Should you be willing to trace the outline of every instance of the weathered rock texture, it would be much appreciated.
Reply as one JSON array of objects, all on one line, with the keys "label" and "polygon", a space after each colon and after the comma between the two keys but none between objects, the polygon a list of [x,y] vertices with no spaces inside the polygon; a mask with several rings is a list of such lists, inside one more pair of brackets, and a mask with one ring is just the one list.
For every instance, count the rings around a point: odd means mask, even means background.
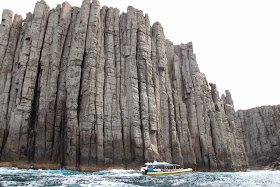
[{"label": "weathered rock texture", "polygon": [[238,131],[239,136],[244,143],[247,154],[250,167],[254,169],[271,168],[276,168],[280,169],[280,109],[280,105],[275,106],[264,106],[247,110],[241,110],[236,112],[236,123]]},{"label": "weathered rock texture", "polygon": [[[80,8],[72,7],[66,2],[51,10],[43,0],[36,3],[34,14],[28,13],[24,21],[16,14],[12,23],[12,12],[4,9],[0,31],[0,85],[0,154],[2,162],[11,162],[21,167],[78,169],[84,171],[112,168],[137,168],[146,161],[161,160],[180,164],[185,167],[191,167],[197,170],[212,171],[233,171],[244,170],[248,168],[247,151],[250,159],[262,150],[273,154],[279,150],[279,108],[257,111],[239,111],[236,116],[229,91],[221,100],[215,84],[208,85],[205,75],[199,71],[193,48],[192,43],[176,45],[165,39],[162,26],[157,22],[150,26],[149,16],[132,7],[128,7],[127,12],[120,14],[118,9],[105,7],[101,8],[97,0],[84,0]],[[260,120],[250,123],[251,115],[258,115]],[[250,135],[250,125],[254,126],[255,131]]]}]

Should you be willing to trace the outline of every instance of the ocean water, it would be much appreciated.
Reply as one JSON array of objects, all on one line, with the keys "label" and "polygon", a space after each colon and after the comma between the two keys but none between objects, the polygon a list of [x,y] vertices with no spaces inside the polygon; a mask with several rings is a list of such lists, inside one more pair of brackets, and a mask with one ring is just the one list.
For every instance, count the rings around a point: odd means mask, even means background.
[{"label": "ocean water", "polygon": [[95,172],[83,172],[60,170],[35,170],[29,169],[29,170],[13,168],[4,168],[0,168],[0,186],[69,186],[73,187],[84,186],[208,186],[255,186],[265,186],[280,187],[280,171],[262,171],[240,172],[196,172],[173,175],[161,176],[149,176],[143,175],[139,172],[131,170],[115,170]]}]

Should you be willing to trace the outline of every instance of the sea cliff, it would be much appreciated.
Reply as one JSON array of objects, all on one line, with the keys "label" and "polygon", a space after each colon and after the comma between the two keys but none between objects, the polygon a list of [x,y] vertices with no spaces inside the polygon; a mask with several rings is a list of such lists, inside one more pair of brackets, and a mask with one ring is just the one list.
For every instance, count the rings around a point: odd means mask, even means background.
[{"label": "sea cliff", "polygon": [[[124,14],[115,8],[101,7],[97,0],[83,0],[81,8],[73,7],[66,2],[51,10],[43,0],[36,3],[33,14],[28,13],[25,19],[16,14],[13,19],[13,11],[3,10],[0,31],[0,153],[2,165],[16,166],[25,168],[68,169],[86,171],[94,171],[109,168],[131,168],[136,169],[145,162],[155,159],[175,163],[201,171],[243,171],[255,164],[255,157],[262,159],[266,152],[273,156],[266,158],[265,164],[276,161],[279,154],[279,107],[272,107],[273,111],[256,109],[235,112],[233,103],[229,90],[220,98],[216,85],[208,82],[204,74],[199,70],[194,52],[192,43],[177,45],[166,39],[161,24],[157,22],[151,25],[148,15],[130,6]],[[262,123],[254,123],[254,118],[258,114],[260,118]],[[252,129],[259,131],[250,135]]]}]

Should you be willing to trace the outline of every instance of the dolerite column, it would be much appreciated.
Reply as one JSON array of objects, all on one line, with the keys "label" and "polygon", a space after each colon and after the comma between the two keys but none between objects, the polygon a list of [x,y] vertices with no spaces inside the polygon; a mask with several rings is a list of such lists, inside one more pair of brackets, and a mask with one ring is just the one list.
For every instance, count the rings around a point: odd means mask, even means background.
[{"label": "dolerite column", "polygon": [[225,113],[227,117],[228,122],[230,131],[232,136],[230,141],[232,145],[231,145],[233,150],[232,152],[232,156],[234,165],[234,169],[239,170],[243,170],[248,168],[248,160],[244,145],[244,135],[239,132],[242,131],[242,130],[235,120],[235,111],[233,101],[230,92],[227,90],[225,91],[226,95],[222,94],[222,101],[224,108]]},{"label": "dolerite column", "polygon": [[145,46],[145,62],[144,67],[145,65],[145,71],[144,75],[145,75],[147,91],[148,103],[148,110],[149,128],[148,126],[150,141],[150,146],[153,160],[156,159],[158,160],[160,157],[158,150],[158,144],[157,140],[158,130],[158,116],[156,104],[155,86],[154,79],[153,74],[154,76],[154,71],[152,57],[152,35],[150,23],[150,19],[148,15],[149,14],[145,14],[145,24],[144,32],[145,34],[144,38]]},{"label": "dolerite column", "polygon": [[74,33],[76,20],[77,20],[77,16],[79,12],[79,8],[77,7],[73,7],[75,8],[71,8],[71,19],[69,27],[67,33],[67,35],[63,49],[61,59],[60,72],[58,78],[58,86],[56,102],[55,109],[55,122],[54,129],[55,133],[54,138],[54,142],[53,148],[52,159],[54,163],[61,164],[62,167],[66,166],[65,165],[65,161],[67,153],[66,148],[67,143],[65,140],[65,136],[66,110],[66,74],[68,61],[71,47],[72,37]]},{"label": "dolerite column", "polygon": [[125,38],[123,38],[124,52],[124,58],[126,69],[126,77],[125,82],[127,99],[128,107],[128,112],[131,134],[131,160],[138,165],[143,162],[143,141],[142,137],[141,124],[139,104],[139,90],[137,70],[137,60],[136,62],[137,49],[137,10],[130,6],[127,10],[127,16],[122,18],[126,19],[125,30],[122,32],[126,32]]},{"label": "dolerite column", "polygon": [[[224,141],[226,142],[227,148],[227,155],[228,153],[227,159],[230,159],[231,161],[226,160],[225,169],[226,170],[228,171],[233,170],[233,171],[240,170],[246,170],[248,167],[247,155],[245,151],[244,146],[242,139],[238,135],[237,130],[238,130],[237,126],[235,122],[234,115],[235,113],[233,103],[231,96],[231,95],[227,89],[226,92],[226,96],[222,95],[221,106],[222,106],[222,110],[221,112],[225,129],[223,132],[225,137],[226,137]],[[228,165],[228,163],[232,163],[232,165]]]},{"label": "dolerite column", "polygon": [[[10,123],[12,113],[13,113],[15,108],[18,104],[17,96],[19,91],[21,91],[22,87],[22,81],[26,67],[27,60],[29,55],[30,47],[30,42],[29,31],[31,27],[32,19],[32,14],[28,13],[26,16],[25,22],[22,29],[18,43],[15,55],[13,68],[12,71],[12,81],[8,100],[9,100],[8,109],[6,117],[7,117],[6,125],[8,130],[9,134],[7,138],[15,140],[19,137],[20,127],[21,126],[15,126]],[[18,145],[15,145],[11,152],[11,155],[7,154],[7,155],[3,154],[1,158],[3,160],[10,160],[8,159],[14,160],[18,160]],[[8,142],[6,146],[11,143],[13,142]],[[12,153],[15,152],[15,154]]]},{"label": "dolerite column", "polygon": [[150,32],[151,34],[151,58],[152,76],[150,80],[151,82],[152,80],[153,90],[149,89],[149,92],[154,93],[154,97],[155,103],[153,106],[155,108],[151,109],[154,111],[154,122],[156,123],[151,123],[151,130],[153,133],[151,137],[151,141],[155,143],[152,144],[157,144],[157,150],[159,155],[157,158],[158,160],[162,160],[162,137],[160,133],[161,133],[162,123],[161,117],[160,102],[160,92],[159,77],[158,58],[157,46],[156,48],[157,42],[157,37],[154,37],[154,32],[152,27]]},{"label": "dolerite column", "polygon": [[[47,156],[46,153],[47,149],[46,143],[47,145],[46,138],[47,134],[51,126],[47,126],[46,123],[51,121],[47,121],[46,116],[47,111],[49,108],[49,103],[47,95],[49,94],[48,91],[47,81],[48,82],[49,67],[51,64],[50,54],[52,53],[51,48],[52,41],[53,37],[52,37],[54,33],[53,34],[54,27],[57,27],[58,23],[58,18],[60,11],[60,7],[58,6],[57,8],[50,11],[47,28],[45,34],[43,47],[40,61],[41,65],[40,68],[38,84],[39,84],[38,88],[39,92],[38,94],[39,100],[38,120],[36,124],[35,125],[35,130],[37,133],[35,144],[35,150],[34,157],[35,161],[39,161],[44,162],[45,156]],[[45,157],[49,160],[51,159],[49,158]]]},{"label": "dolerite column", "polygon": [[[205,75],[199,71],[193,51],[193,47],[191,42],[187,44],[182,44],[179,46],[175,46],[175,53],[180,63],[180,71],[176,72],[182,75],[177,78],[182,86],[179,90],[178,94],[181,95],[182,101],[185,104],[180,104],[180,107],[182,119],[186,117],[186,122],[182,122],[185,124],[181,127],[188,131],[191,133],[188,136],[190,140],[185,139],[182,143],[182,147],[189,150],[184,150],[185,154],[184,161],[185,165],[189,165],[195,169],[213,170],[217,169],[216,160],[214,149],[212,145],[212,140],[210,120],[208,113],[214,110],[214,106],[211,94]],[[189,144],[193,148],[187,148]],[[187,123],[188,128],[184,127]]]},{"label": "dolerite column", "polygon": [[116,68],[114,50],[114,9],[110,7],[107,11],[105,25],[105,41],[104,45],[105,49],[105,67],[104,72],[105,70],[104,89],[104,151],[105,165],[109,166],[113,164],[114,151],[113,144],[113,138],[112,129],[113,125],[117,125],[117,116],[115,113],[119,112],[116,106],[116,85],[117,81],[116,76]]},{"label": "dolerite column", "polygon": [[[22,25],[21,27],[22,21],[22,20],[21,16],[17,15],[18,14],[15,15],[13,23],[9,26],[11,20],[8,19],[6,22],[5,17],[7,17],[7,13],[12,15],[12,12],[4,9],[2,17],[2,21],[0,29],[0,40],[2,40],[0,44],[0,58],[1,62],[0,75],[0,94],[2,94],[4,89],[5,84],[7,79],[7,74],[11,72],[13,64],[13,60],[16,48],[19,35],[21,31]],[[5,37],[7,37],[6,34],[7,30],[9,30],[8,37],[10,38],[6,39]],[[5,52],[2,57],[1,59],[1,56],[2,50],[4,51],[5,49]],[[4,23],[7,22],[9,23]]]},{"label": "dolerite column", "polygon": [[14,133],[9,134],[6,146],[5,145],[4,154],[9,158],[16,160],[18,159],[27,161],[29,158],[29,161],[33,150],[34,133],[33,128],[35,115],[34,101],[36,97],[36,89],[39,66],[40,56],[48,18],[49,12],[49,8],[44,1],[41,1],[36,3],[33,16],[28,35],[25,39],[19,59],[19,63],[21,66],[18,72],[19,76],[18,90],[16,100],[16,104],[15,109],[11,112],[10,128],[10,132]]},{"label": "dolerite column", "polygon": [[146,64],[148,60],[149,61],[148,53],[148,49],[151,48],[151,43],[148,43],[146,38],[147,32],[145,20],[144,16],[142,11],[137,10],[137,25],[138,29],[137,36],[137,67],[138,73],[140,100],[140,113],[142,132],[143,141],[144,149],[144,157],[145,161],[153,161],[155,154],[154,154],[151,146],[150,135],[149,126],[150,128],[149,118],[148,113],[149,115],[149,107],[147,89],[147,76],[146,78],[147,68]]},{"label": "dolerite column", "polygon": [[167,98],[166,94],[161,93],[164,92],[163,87],[165,82],[162,80],[162,76],[165,76],[164,71],[165,55],[164,46],[165,42],[162,37],[163,37],[162,27],[161,27],[160,23],[157,22],[153,24],[152,29],[152,59],[154,74],[155,93],[156,97],[156,107],[158,119],[158,147],[160,156],[160,160],[167,161],[165,162],[170,162],[172,161],[171,156],[171,152],[170,148],[171,146],[169,140],[169,127],[167,102]]},{"label": "dolerite column", "polygon": [[211,92],[214,104],[215,104],[215,111],[211,112],[210,115],[211,124],[213,137],[213,143],[215,150],[217,161],[218,170],[222,170],[231,171],[234,169],[234,162],[232,159],[232,155],[234,151],[232,144],[230,141],[232,141],[232,135],[229,128],[228,122],[225,117],[224,109],[222,107],[222,103],[220,99],[219,98],[219,93],[217,90],[216,85],[211,83],[210,85],[211,87]]},{"label": "dolerite column", "polygon": [[79,163],[79,121],[78,117],[79,101],[80,86],[82,66],[84,54],[85,46],[85,42],[87,30],[90,7],[91,3],[90,0],[84,0],[77,18],[75,25],[74,32],[72,36],[71,46],[69,56],[66,73],[66,96],[67,94],[66,103],[66,122],[65,127],[66,135],[65,139],[66,143],[66,153],[65,164],[68,169],[78,167]]},{"label": "dolerite column", "polygon": [[105,51],[104,47],[105,43],[105,38],[104,34],[105,30],[106,13],[108,9],[105,5],[101,10],[100,13],[100,19],[98,36],[98,40],[97,51],[98,49],[97,58],[97,64],[96,85],[96,96],[95,100],[96,104],[96,130],[97,138],[96,136],[97,146],[97,166],[100,167],[104,167],[104,114],[104,99],[103,101],[104,95],[104,79],[105,71],[104,73],[105,59]]},{"label": "dolerite column", "polygon": [[123,168],[125,163],[124,156],[125,155],[124,151],[123,136],[123,129],[121,111],[121,107],[120,103],[121,99],[122,96],[120,95],[121,87],[121,70],[120,72],[121,66],[121,47],[120,26],[120,13],[118,9],[114,7],[114,23],[113,27],[114,45],[114,54],[115,74],[116,88],[115,92],[113,96],[112,115],[112,127],[113,147],[114,153],[113,157],[114,161],[114,168],[119,168],[117,167]]},{"label": "dolerite column", "polygon": [[5,9],[4,9],[2,14],[2,18],[0,30],[0,72],[2,71],[2,67],[3,61],[7,48],[9,40],[9,36],[12,23],[13,13],[12,11]]},{"label": "dolerite column", "polygon": [[55,108],[56,104],[58,79],[62,53],[71,17],[71,6],[66,1],[62,6],[58,5],[57,8],[50,11],[50,15],[48,20],[48,24],[44,40],[44,43],[41,58],[41,66],[39,78],[38,91],[38,100],[39,104],[38,113],[38,118],[35,124],[35,129],[37,136],[36,136],[34,160],[37,162],[48,162],[52,161],[53,145],[59,142],[54,142],[54,137],[56,133],[60,133],[55,130]]},{"label": "dolerite column", "polygon": [[105,66],[104,70],[105,74],[104,81],[104,100],[103,98],[104,104],[104,151],[105,165],[109,166],[113,164],[113,149],[112,126],[112,106],[113,94],[115,94],[116,88],[115,70],[114,55],[113,30],[114,20],[114,12],[113,8],[109,8],[107,11],[105,19],[105,33],[104,31],[105,39],[104,47],[105,49]]},{"label": "dolerite column", "polygon": [[156,22],[152,28],[152,35],[154,39],[155,45],[154,44],[156,55],[156,61],[159,79],[159,83],[160,101],[161,127],[159,127],[160,131],[159,135],[162,142],[160,142],[160,154],[162,155],[162,159],[168,162],[174,162],[182,164],[182,159],[181,150],[176,130],[176,125],[175,121],[173,100],[171,91],[171,87],[169,71],[166,55],[165,44],[166,41],[164,36],[162,27],[161,27],[160,23]]},{"label": "dolerite column", "polygon": [[8,109],[10,92],[12,81],[12,71],[14,63],[15,56],[20,34],[22,29],[22,17],[16,14],[13,21],[10,32],[9,42],[7,48],[3,61],[2,66],[2,70],[0,73],[0,156],[2,151],[2,146],[4,146],[6,142],[9,129],[8,122],[9,122],[9,118],[7,114],[8,113]]},{"label": "dolerite column", "polygon": [[197,166],[202,164],[201,155],[200,143],[199,136],[199,132],[197,122],[197,117],[195,101],[195,92],[192,78],[192,74],[189,54],[189,50],[188,45],[181,45],[180,48],[181,48],[180,53],[182,61],[182,69],[183,87],[184,91],[183,96],[186,102],[188,115],[187,117],[188,121],[189,129],[190,129],[193,148],[194,151],[196,156],[196,162]]},{"label": "dolerite column", "polygon": [[127,84],[126,84],[128,76],[127,72],[129,71],[126,61],[126,45],[127,31],[126,27],[127,21],[127,14],[123,12],[120,16],[120,56],[120,100],[121,120],[122,128],[123,140],[124,154],[124,158],[126,166],[130,166],[128,164],[132,161],[132,157],[131,136],[131,130],[128,106],[128,101]]},{"label": "dolerite column", "polygon": [[173,43],[167,40],[166,44],[167,48],[167,53],[166,51],[168,63],[169,66],[170,76],[172,80],[173,96],[174,107],[175,113],[175,119],[177,126],[177,128],[178,136],[181,148],[183,160],[183,165],[186,167],[191,167],[193,168],[196,164],[196,159],[195,154],[193,148],[191,136],[190,131],[188,125],[187,114],[187,106],[185,102],[184,95],[183,79],[181,71],[182,67],[182,62],[180,58],[175,54],[175,50],[179,50],[178,52],[178,53],[182,53],[180,52],[180,47],[178,46],[173,47]]},{"label": "dolerite column", "polygon": [[117,50],[119,47],[119,35],[115,33],[118,28],[116,25],[119,25],[119,12],[117,9],[109,8],[106,15],[105,30],[105,66],[104,95],[104,149],[105,165],[109,166],[122,164],[123,152],[123,148],[120,118],[120,110],[119,105],[117,102],[117,63],[119,50]]},{"label": "dolerite column", "polygon": [[81,86],[80,99],[80,111],[79,115],[80,129],[80,161],[81,159],[80,169],[85,171],[87,166],[92,166],[96,167],[97,159],[97,136],[96,97],[96,89],[98,60],[99,46],[102,45],[98,42],[101,30],[100,25],[101,20],[100,13],[100,5],[97,0],[93,0],[91,7],[86,40],[86,46],[84,58],[82,78]]},{"label": "dolerite column", "polygon": [[189,68],[193,88],[191,92],[191,99],[194,99],[194,103],[196,110],[196,119],[195,121],[197,125],[198,135],[199,140],[200,141],[196,142],[200,144],[200,150],[197,150],[200,155],[197,155],[197,161],[201,161],[201,165],[197,165],[199,169],[203,168],[205,170],[209,171],[210,169],[213,170],[217,169],[216,163],[216,159],[214,149],[212,145],[212,139],[211,132],[210,119],[208,113],[214,110],[214,107],[208,83],[204,74],[200,72],[196,61],[196,57],[193,51],[193,46],[191,42],[186,45],[186,51],[187,59],[186,64]]}]

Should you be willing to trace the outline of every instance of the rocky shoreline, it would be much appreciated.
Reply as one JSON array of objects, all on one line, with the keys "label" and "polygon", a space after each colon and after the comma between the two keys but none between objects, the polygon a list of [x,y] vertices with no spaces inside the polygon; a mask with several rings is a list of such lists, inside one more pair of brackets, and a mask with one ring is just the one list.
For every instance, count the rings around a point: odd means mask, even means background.
[{"label": "rocky shoreline", "polygon": [[[70,166],[62,167],[61,165],[57,164],[45,163],[47,164],[40,164],[25,162],[0,162],[0,167],[18,168],[21,169],[31,169],[40,170],[38,169],[47,170],[68,170],[84,172],[96,172],[105,170],[120,169],[129,170],[133,170],[138,171],[140,167],[134,166],[124,167],[126,166],[110,167],[102,167],[96,168],[98,167],[84,166],[86,167],[81,166],[78,168],[74,167],[76,166],[68,167]],[[261,166],[263,165],[258,166],[254,166],[249,169],[241,170],[237,172],[248,172],[251,170],[280,170],[280,161],[276,161],[267,166]],[[198,171],[193,171],[196,172],[206,172],[203,170],[196,170]],[[221,172],[219,171],[214,171],[217,172]]]}]

